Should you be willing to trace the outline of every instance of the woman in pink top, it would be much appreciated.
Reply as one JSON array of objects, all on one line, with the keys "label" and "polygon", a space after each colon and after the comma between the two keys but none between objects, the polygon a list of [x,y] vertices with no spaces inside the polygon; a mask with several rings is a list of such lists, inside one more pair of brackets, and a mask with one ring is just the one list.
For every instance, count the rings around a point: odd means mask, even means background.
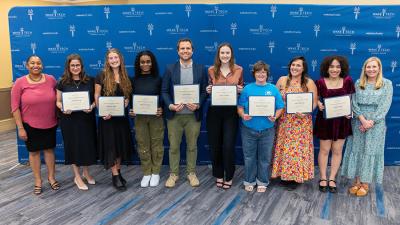
[{"label": "woman in pink top", "polygon": [[18,130],[18,135],[20,139],[24,141],[29,152],[29,160],[34,176],[34,194],[39,195],[42,191],[40,150],[44,151],[44,157],[48,171],[48,181],[52,190],[57,190],[61,187],[55,179],[55,163],[54,148],[56,145],[56,130],[57,126],[56,113],[56,94],[55,89],[56,81],[53,76],[42,73],[43,66],[41,59],[34,55],[29,57],[26,64],[29,74],[17,79],[14,84],[11,91],[11,105],[12,111]]}]

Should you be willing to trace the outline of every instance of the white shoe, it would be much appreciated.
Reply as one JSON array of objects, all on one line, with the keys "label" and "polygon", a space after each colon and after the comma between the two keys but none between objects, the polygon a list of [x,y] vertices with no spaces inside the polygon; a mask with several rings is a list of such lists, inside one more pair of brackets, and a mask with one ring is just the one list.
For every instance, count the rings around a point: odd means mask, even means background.
[{"label": "white shoe", "polygon": [[147,187],[149,186],[150,178],[151,180],[151,175],[146,175],[148,176],[143,176],[142,180],[141,181],[141,187]]},{"label": "white shoe", "polygon": [[152,174],[151,177],[150,181],[150,185],[151,187],[155,187],[159,185],[159,182],[160,178],[159,174]]},{"label": "white shoe", "polygon": [[80,186],[76,178],[74,178],[74,183],[77,185],[78,189],[86,191],[87,189],[88,191],[88,186],[84,183],[81,185]]}]

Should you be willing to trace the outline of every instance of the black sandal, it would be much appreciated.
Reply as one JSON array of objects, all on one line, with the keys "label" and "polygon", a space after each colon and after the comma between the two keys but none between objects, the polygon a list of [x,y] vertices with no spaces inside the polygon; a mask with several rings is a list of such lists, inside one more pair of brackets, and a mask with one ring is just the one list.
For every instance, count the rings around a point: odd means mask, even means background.
[{"label": "black sandal", "polygon": [[335,186],[330,186],[329,183],[332,182],[336,184],[336,181],[334,180],[329,180],[328,183],[328,188],[330,193],[337,193],[337,187]]},{"label": "black sandal", "polygon": [[222,188],[225,190],[227,190],[231,188],[232,186],[232,184],[229,184],[224,182]]},{"label": "black sandal", "polygon": [[223,188],[223,184],[224,185],[223,181],[219,181],[217,179],[216,183],[216,186],[219,188]]},{"label": "black sandal", "polygon": [[52,183],[49,181],[48,181],[50,186],[52,190],[59,190],[60,188],[60,184],[56,181]]},{"label": "black sandal", "polygon": [[[319,184],[319,191],[324,193],[328,191],[328,187],[329,183],[326,179],[320,179],[319,182],[318,186]],[[320,183],[323,181],[327,182],[327,185],[326,186],[322,186]]]},{"label": "black sandal", "polygon": [[35,184],[33,193],[36,195],[40,195],[42,192],[42,187],[40,186],[36,186]]}]

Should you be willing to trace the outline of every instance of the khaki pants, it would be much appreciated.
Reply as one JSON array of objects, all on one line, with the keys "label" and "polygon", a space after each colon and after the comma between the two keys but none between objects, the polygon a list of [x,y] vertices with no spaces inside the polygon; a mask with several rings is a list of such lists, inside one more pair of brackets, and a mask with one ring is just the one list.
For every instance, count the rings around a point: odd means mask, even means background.
[{"label": "khaki pants", "polygon": [[164,134],[164,126],[162,117],[153,116],[147,115],[137,115],[135,118],[135,130],[139,156],[141,161],[141,165],[144,175],[159,174],[163,158],[164,150],[163,144]]},{"label": "khaki pants", "polygon": [[170,172],[176,175],[179,175],[180,150],[180,146],[182,139],[183,132],[185,134],[186,142],[187,143],[186,150],[187,174],[195,172],[196,163],[197,159],[197,142],[200,131],[201,122],[196,120],[194,114],[189,114],[187,115],[175,115],[174,118],[167,121],[169,144],[170,142],[169,156]]}]

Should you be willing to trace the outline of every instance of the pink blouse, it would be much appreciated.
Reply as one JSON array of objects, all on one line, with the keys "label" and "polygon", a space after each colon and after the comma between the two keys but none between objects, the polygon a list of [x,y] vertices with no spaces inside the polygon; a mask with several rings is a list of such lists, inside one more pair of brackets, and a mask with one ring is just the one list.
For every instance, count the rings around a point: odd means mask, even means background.
[{"label": "pink blouse", "polygon": [[56,81],[54,77],[50,75],[44,74],[46,80],[42,83],[33,84],[29,83],[27,75],[17,79],[14,84],[11,91],[11,109],[13,113],[19,108],[21,112],[22,121],[28,124],[32,127],[40,129],[46,129],[51,128],[57,125],[56,112],[56,93],[55,91]]}]

